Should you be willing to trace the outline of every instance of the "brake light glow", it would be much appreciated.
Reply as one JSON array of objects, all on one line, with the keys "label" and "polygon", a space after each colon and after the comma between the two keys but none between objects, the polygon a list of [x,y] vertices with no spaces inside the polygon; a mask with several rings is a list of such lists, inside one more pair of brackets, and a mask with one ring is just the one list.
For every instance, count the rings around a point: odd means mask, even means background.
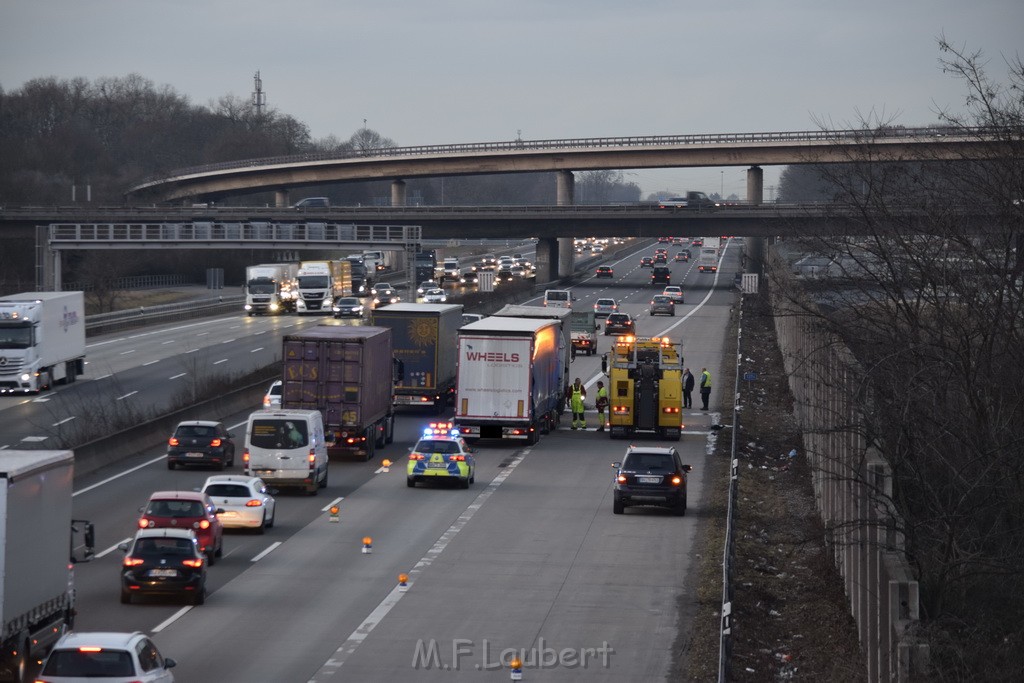
[{"label": "brake light glow", "polygon": [[242,459],[243,463],[248,464],[250,459],[250,454],[248,450],[245,450],[243,454]]},{"label": "brake light glow", "polygon": [[672,406],[667,406],[663,408],[663,413],[670,414],[676,414],[680,413],[680,408]]},{"label": "brake light glow", "polygon": [[629,407],[624,405],[618,405],[612,407],[612,412],[615,414],[620,414],[624,415],[629,413],[630,411]]},{"label": "brake light glow", "polygon": [[672,477],[671,482],[674,485],[678,485],[682,483],[682,479],[681,477],[677,475]]},{"label": "brake light glow", "polygon": [[130,556],[126,556],[123,560],[123,566],[127,567],[131,567],[140,565],[144,563],[143,559]]},{"label": "brake light glow", "polygon": [[179,441],[176,437],[173,436],[169,438],[168,442],[170,446],[178,446],[180,442]]},{"label": "brake light glow", "polygon": [[198,568],[203,565],[203,559],[199,558],[193,559],[186,559],[182,561],[182,564],[189,567]]},{"label": "brake light glow", "polygon": [[245,507],[250,508],[257,508],[263,505],[263,501],[256,498],[252,498],[254,499],[246,501]]},{"label": "brake light glow", "polygon": [[103,650],[102,648],[93,646],[83,646],[79,648],[79,652],[102,652]]},{"label": "brake light glow", "polygon": [[627,477],[621,474],[617,476],[617,482],[621,484],[625,484],[627,481]]},{"label": "brake light glow", "polygon": [[209,521],[204,519],[197,523],[199,524],[194,524],[194,526],[198,526],[198,528],[204,530],[209,529],[211,525]]},{"label": "brake light glow", "polygon": [[315,464],[316,459],[316,455],[314,451],[311,450],[308,456],[308,461],[311,465]]},{"label": "brake light glow", "polygon": [[139,521],[139,528],[145,528],[154,526],[154,522],[145,518],[141,518]]},{"label": "brake light glow", "polygon": [[213,447],[220,447],[222,444],[222,440],[219,438],[215,438],[211,440],[210,446]]},{"label": "brake light glow", "polygon": [[448,457],[449,461],[458,461],[462,462],[466,459],[464,455],[451,455],[449,456]]}]

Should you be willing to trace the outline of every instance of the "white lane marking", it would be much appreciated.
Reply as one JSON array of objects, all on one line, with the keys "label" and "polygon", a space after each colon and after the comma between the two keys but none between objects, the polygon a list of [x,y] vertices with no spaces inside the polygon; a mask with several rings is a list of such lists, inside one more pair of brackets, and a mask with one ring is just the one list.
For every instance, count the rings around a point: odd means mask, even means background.
[{"label": "white lane marking", "polygon": [[230,339],[220,342],[223,344],[228,344],[233,343],[237,340],[235,339]]},{"label": "white lane marking", "polygon": [[119,545],[123,543],[127,543],[131,541],[131,537],[120,540],[114,545],[94,555],[94,559],[98,559],[103,557],[119,549]]},{"label": "white lane marking", "polygon": [[197,336],[204,336],[209,334],[208,330],[207,332],[203,332],[197,333],[196,337]]},{"label": "white lane marking", "polygon": [[128,393],[117,398],[116,400],[122,400],[127,398],[138,393],[138,391],[137,390]]},{"label": "white lane marking", "polygon": [[22,442],[38,443],[44,441],[49,437],[46,436],[28,436],[21,439]]},{"label": "white lane marking", "polygon": [[208,319],[198,322],[190,323],[136,334],[125,337],[120,337],[87,344],[87,348],[97,347],[113,343],[121,342],[127,339],[138,339],[156,335],[162,335],[173,332],[211,325],[220,325],[227,321],[235,319],[225,317],[223,318]]},{"label": "white lane marking", "polygon": [[214,362],[213,365],[220,364],[226,362],[227,362],[228,359],[224,358]]},{"label": "white lane marking", "polygon": [[[397,584],[381,602],[352,633],[348,638],[309,680],[309,683],[320,681],[337,680],[334,676],[347,659],[369,635],[406,593]],[[443,533],[424,557],[420,559],[409,573],[410,578],[407,584],[409,589],[413,588],[415,581],[414,575],[421,573],[435,561],[459,532],[463,529],[489,498],[523,460],[530,451],[526,449],[521,452],[492,481],[474,500],[451,526]]]},{"label": "white lane marking", "polygon": [[120,352],[119,355],[125,355],[133,353],[137,350],[133,349],[132,349],[122,352]]},{"label": "white lane marking", "polygon": [[171,380],[186,376],[187,373],[180,373],[173,376],[169,377]]},{"label": "white lane marking", "polygon": [[174,339],[170,340],[169,340],[161,342],[161,345],[165,345],[173,343],[175,343],[176,340],[172,340]]},{"label": "white lane marking", "polygon": [[264,550],[249,560],[252,562],[256,562],[260,560],[266,556],[273,551],[283,543],[280,542],[274,542],[268,547]]},{"label": "white lane marking", "polygon": [[192,606],[188,606],[181,609],[163,622],[152,629],[152,633],[157,633],[163,630],[170,625],[189,612],[192,608]]},{"label": "white lane marking", "polygon": [[194,353],[200,350],[199,348],[196,348],[186,351],[186,353]]},{"label": "white lane marking", "polygon": [[92,490],[143,468],[159,462],[166,462],[166,456],[160,456],[124,471],[110,477],[73,493],[74,497]]},{"label": "white lane marking", "polygon": [[94,377],[94,381],[103,379],[108,378],[112,376],[112,373],[107,373],[109,374],[102,375],[95,378]]},{"label": "white lane marking", "polygon": [[328,512],[332,506],[339,504],[344,500],[344,497],[338,497],[329,503],[320,510],[323,512]]},{"label": "white lane marking", "polygon": [[251,350],[250,353],[255,353],[263,350],[264,347],[258,347],[256,348]]},{"label": "white lane marking", "polygon": [[154,364],[160,362],[159,359],[151,361],[141,364],[144,366],[149,366]]},{"label": "white lane marking", "polygon": [[53,427],[56,427],[73,420],[76,419],[76,416],[71,416],[60,421],[52,424]]}]

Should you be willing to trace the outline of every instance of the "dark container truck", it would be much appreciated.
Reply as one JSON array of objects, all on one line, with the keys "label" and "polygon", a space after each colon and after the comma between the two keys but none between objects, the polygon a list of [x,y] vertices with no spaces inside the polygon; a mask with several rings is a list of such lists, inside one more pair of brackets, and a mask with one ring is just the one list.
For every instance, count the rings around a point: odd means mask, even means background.
[{"label": "dark container truck", "polygon": [[[2,636],[0,643],[0,681],[30,681],[27,671],[31,663],[41,660],[64,632],[73,628],[75,615],[73,569],[74,562],[92,559],[93,533],[91,523],[72,519],[73,476],[74,456],[72,451],[4,450],[0,452],[0,608]],[[84,533],[84,547],[79,544],[76,532]]]},{"label": "dark container truck", "polygon": [[303,331],[287,335],[283,338],[283,381],[282,408],[286,410],[294,409],[319,410],[323,418],[331,455],[352,455],[365,460],[372,458],[377,450],[393,440],[394,418],[392,399],[396,371],[392,353],[392,331],[388,328],[369,326],[343,326],[321,325]]},{"label": "dark container truck", "polygon": [[429,280],[433,280],[436,276],[437,264],[436,251],[431,249],[417,252],[414,257],[415,273],[415,284],[418,285],[423,282]]},{"label": "dark container truck", "polygon": [[393,356],[403,367],[402,379],[396,382],[393,401],[395,406],[431,406],[440,415],[454,400],[456,376],[456,336],[462,322],[463,305],[433,304],[398,303],[373,311],[372,324],[392,330]]},{"label": "dark container truck", "polygon": [[467,439],[510,439],[536,443],[540,436],[556,428],[564,401],[564,367],[560,323],[556,319],[499,317],[493,316],[464,326],[459,330],[455,425]]}]

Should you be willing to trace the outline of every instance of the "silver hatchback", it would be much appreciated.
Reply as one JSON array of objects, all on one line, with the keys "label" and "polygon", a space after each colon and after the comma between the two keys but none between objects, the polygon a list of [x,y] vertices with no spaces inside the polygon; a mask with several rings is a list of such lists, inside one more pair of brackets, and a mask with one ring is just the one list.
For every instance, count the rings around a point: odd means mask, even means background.
[{"label": "silver hatchback", "polygon": [[617,313],[619,309],[616,301],[612,298],[598,298],[594,305],[594,313],[596,317],[606,317],[612,313]]},{"label": "silver hatchback", "polygon": [[654,296],[650,304],[649,314],[652,316],[659,314],[669,315],[674,317],[675,311],[675,304],[671,297],[662,294]]}]

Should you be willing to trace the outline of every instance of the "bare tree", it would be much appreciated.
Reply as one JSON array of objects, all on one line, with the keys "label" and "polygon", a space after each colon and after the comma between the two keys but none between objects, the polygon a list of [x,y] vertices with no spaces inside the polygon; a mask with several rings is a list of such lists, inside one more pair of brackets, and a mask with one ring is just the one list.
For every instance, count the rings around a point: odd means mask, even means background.
[{"label": "bare tree", "polygon": [[[981,54],[955,49],[944,38],[940,43],[942,69],[962,79],[967,87],[967,115],[938,112],[943,126],[977,130],[988,154],[950,161],[924,157],[891,164],[851,157],[848,164],[818,167],[822,181],[808,185],[840,202],[853,235],[809,239],[785,246],[795,255],[816,254],[828,262],[833,277],[823,282],[808,281],[787,295],[802,317],[841,340],[857,361],[851,399],[861,408],[856,423],[840,415],[826,428],[855,432],[866,450],[877,450],[893,471],[892,494],[877,491],[878,500],[898,512],[907,556],[920,583],[922,612],[937,678],[998,680],[1024,669],[1024,636],[1018,615],[1024,611],[1024,377],[1024,300],[1020,261],[1024,223],[1024,66],[1019,59],[1008,63],[1008,85],[996,83],[986,75]],[[884,121],[863,121],[860,127],[867,142],[891,123]],[[786,287],[780,277],[772,285]]]}]

